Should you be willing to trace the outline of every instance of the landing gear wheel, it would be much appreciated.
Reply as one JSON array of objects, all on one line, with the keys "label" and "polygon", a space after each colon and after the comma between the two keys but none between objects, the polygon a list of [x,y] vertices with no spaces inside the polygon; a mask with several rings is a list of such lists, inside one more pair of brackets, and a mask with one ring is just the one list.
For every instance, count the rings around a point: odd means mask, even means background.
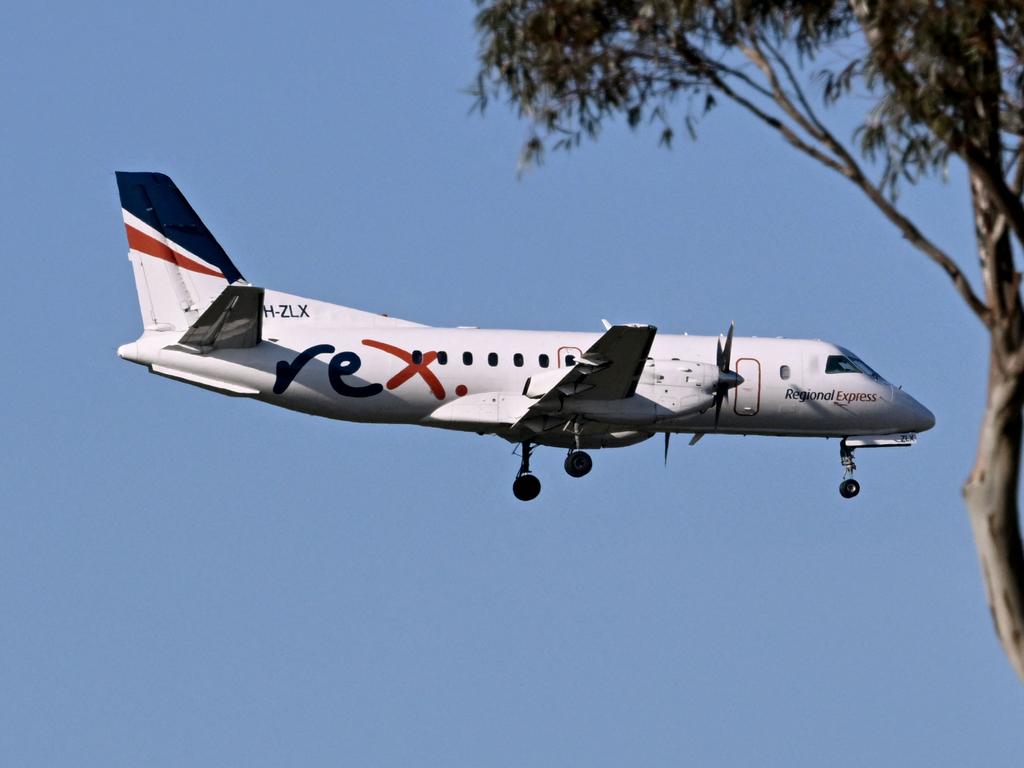
[{"label": "landing gear wheel", "polygon": [[860,491],[860,486],[859,482],[851,478],[843,481],[839,487],[839,491],[842,497],[847,499],[852,498],[858,495]]},{"label": "landing gear wheel", "polygon": [[529,501],[534,499],[539,495],[541,488],[541,484],[538,478],[531,474],[521,474],[515,480],[513,484],[513,492],[516,498],[522,501]]},{"label": "landing gear wheel", "polygon": [[571,476],[577,478],[583,477],[591,471],[593,464],[591,457],[585,452],[574,450],[569,453],[565,460],[564,465],[565,471]]},{"label": "landing gear wheel", "polygon": [[516,498],[522,501],[531,501],[539,495],[541,488],[541,484],[538,478],[530,473],[530,463],[533,447],[529,441],[522,442],[521,464],[520,469],[513,484],[513,492]]}]

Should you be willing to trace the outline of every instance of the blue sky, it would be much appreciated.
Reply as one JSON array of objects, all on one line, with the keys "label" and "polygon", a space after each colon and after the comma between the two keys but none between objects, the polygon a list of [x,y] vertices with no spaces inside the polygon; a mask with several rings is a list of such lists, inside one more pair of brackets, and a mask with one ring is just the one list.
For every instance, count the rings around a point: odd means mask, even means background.
[{"label": "blue sky", "polygon": [[[959,487],[970,466],[984,390],[984,336],[940,272],[910,247],[854,191],[725,107],[704,122],[699,141],[660,151],[655,134],[610,128],[599,141],[517,180],[514,163],[527,128],[504,109],[468,115],[475,54],[471,4],[210,4],[14,4],[0,32],[2,251],[9,272],[2,295],[11,341],[2,368],[5,385],[0,549],[0,763],[7,765],[712,765],[1019,764],[1024,696],[991,631]],[[141,330],[112,172],[124,169],[170,173],[248,278],[266,286],[440,325],[599,330],[601,318],[654,323],[665,332],[719,333],[734,319],[740,334],[823,337],[848,346],[935,411],[939,423],[914,449],[858,455],[863,494],[851,504],[836,493],[841,471],[834,441],[710,437],[692,449],[679,439],[665,470],[659,442],[595,454],[595,470],[583,481],[564,476],[561,451],[538,450],[534,466],[546,485],[538,501],[522,506],[509,490],[518,463],[502,440],[421,429],[332,423],[191,389],[117,360],[114,350]],[[950,183],[908,191],[902,202],[927,232],[969,266],[974,262],[964,177],[955,168]]]}]

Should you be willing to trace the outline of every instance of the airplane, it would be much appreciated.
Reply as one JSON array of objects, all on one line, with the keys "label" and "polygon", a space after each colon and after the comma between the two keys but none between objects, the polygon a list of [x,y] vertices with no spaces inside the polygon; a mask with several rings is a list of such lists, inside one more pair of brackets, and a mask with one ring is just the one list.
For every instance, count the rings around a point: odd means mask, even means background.
[{"label": "airplane", "polygon": [[526,502],[537,497],[542,485],[529,466],[535,446],[566,449],[565,471],[575,479],[589,474],[594,463],[586,450],[630,446],[662,433],[666,464],[671,434],[691,434],[691,445],[709,434],[838,438],[843,476],[839,489],[845,499],[859,495],[853,452],[859,448],[908,447],[936,422],[932,413],[901,388],[894,386],[846,348],[822,340],[737,337],[732,324],[724,337],[658,334],[654,325],[604,323],[604,333],[482,329],[475,327],[441,328],[259,287],[246,280],[170,178],[157,172],[115,173],[143,323],[142,336],[118,348],[119,358],[146,366],[153,373],[229,396],[250,398],[300,412],[344,421],[418,425],[498,436],[519,446],[520,465],[512,487],[515,497]]}]

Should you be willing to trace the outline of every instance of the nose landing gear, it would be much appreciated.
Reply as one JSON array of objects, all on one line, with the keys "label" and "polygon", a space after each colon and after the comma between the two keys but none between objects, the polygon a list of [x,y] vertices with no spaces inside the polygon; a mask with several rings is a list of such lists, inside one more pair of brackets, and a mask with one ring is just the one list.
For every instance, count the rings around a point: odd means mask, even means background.
[{"label": "nose landing gear", "polygon": [[528,441],[522,443],[521,467],[513,484],[513,493],[518,500],[529,501],[534,499],[539,495],[541,488],[540,480],[535,475],[531,474],[529,464],[533,446]]},{"label": "nose landing gear", "polygon": [[578,478],[583,477],[591,471],[593,464],[591,457],[586,453],[582,451],[573,449],[569,452],[565,460],[564,465],[565,470],[571,477]]},{"label": "nose landing gear", "polygon": [[858,481],[852,478],[857,466],[854,461],[854,449],[847,446],[845,438],[840,442],[840,457],[842,465],[844,469],[844,480],[840,483],[839,490],[841,496],[848,499],[857,496],[860,491],[860,485]]},{"label": "nose landing gear", "polygon": [[840,483],[839,490],[841,495],[845,498],[852,498],[859,494],[860,488],[859,482],[855,479],[849,478]]}]

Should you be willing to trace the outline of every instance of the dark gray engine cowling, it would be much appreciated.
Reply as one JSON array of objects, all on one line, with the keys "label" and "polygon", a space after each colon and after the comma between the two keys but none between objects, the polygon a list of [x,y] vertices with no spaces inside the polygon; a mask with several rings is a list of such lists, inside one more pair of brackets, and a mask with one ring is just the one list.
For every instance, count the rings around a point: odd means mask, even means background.
[{"label": "dark gray engine cowling", "polygon": [[589,421],[607,424],[640,427],[670,421],[704,411],[713,406],[715,389],[719,381],[719,369],[711,364],[677,360],[652,360],[647,362],[634,396],[611,400],[591,399],[585,396],[566,398],[558,414],[577,416]]},{"label": "dark gray engine cowling", "polygon": [[719,375],[719,369],[713,364],[669,359],[649,360],[636,392],[653,401],[657,407],[658,421],[673,419],[703,411],[712,406]]}]

